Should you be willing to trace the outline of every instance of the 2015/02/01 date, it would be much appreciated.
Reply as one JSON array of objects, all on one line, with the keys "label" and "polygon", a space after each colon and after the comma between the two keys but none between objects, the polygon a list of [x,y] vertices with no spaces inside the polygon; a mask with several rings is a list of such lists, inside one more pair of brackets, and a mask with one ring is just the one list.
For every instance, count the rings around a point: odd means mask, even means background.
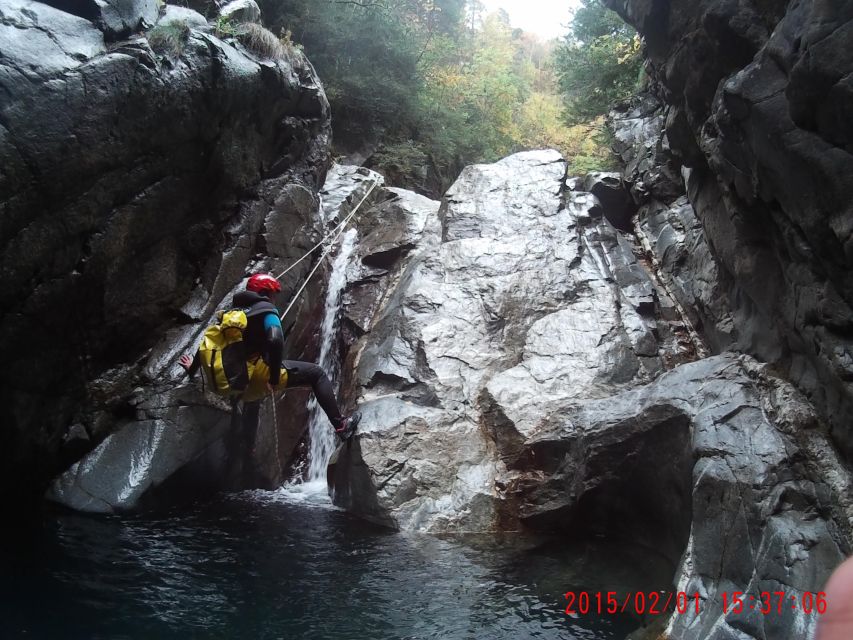
[{"label": "2015/02/01 date", "polygon": [[585,615],[592,613],[601,614],[632,613],[642,615],[658,615],[668,613],[672,610],[680,614],[684,614],[691,610],[698,614],[700,605],[700,593],[689,594],[684,592],[630,592],[624,596],[619,596],[616,591],[598,592],[590,592],[584,591],[576,592],[570,591],[565,593],[565,598],[567,602],[565,613],[570,616]]},{"label": "2015/02/01 date", "polygon": [[722,592],[723,613],[741,614],[745,611],[759,611],[765,615],[774,613],[781,614],[785,608],[795,611],[801,611],[806,614],[822,614],[826,612],[827,605],[825,592],[805,592],[800,595],[791,594],[781,591],[763,591],[755,595],[737,591],[728,593]]}]

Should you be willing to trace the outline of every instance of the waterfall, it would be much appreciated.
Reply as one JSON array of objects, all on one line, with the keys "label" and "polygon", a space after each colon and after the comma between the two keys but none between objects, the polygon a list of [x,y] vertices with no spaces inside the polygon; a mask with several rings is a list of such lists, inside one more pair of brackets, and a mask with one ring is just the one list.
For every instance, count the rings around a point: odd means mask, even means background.
[{"label": "waterfall", "polygon": [[[323,320],[321,327],[321,349],[318,363],[331,379],[337,394],[339,368],[340,368],[335,347],[339,323],[338,319],[341,303],[342,293],[346,283],[346,269],[356,244],[357,230],[350,229],[344,233],[341,245],[333,263],[331,275],[329,280]],[[309,404],[310,415],[309,420],[309,439],[310,443],[308,477],[308,482],[322,481],[325,485],[326,468],[336,445],[336,436],[326,416],[313,396]]]},{"label": "waterfall", "polygon": [[[293,480],[287,483],[279,490],[278,495],[288,502],[323,504],[330,504],[326,479],[326,468],[337,444],[337,437],[325,414],[313,397],[309,402],[309,440],[308,469],[306,477]],[[346,269],[356,245],[357,231],[349,228],[342,237],[342,241],[332,265],[321,328],[321,347],[318,363],[330,378],[337,394],[339,365],[335,347],[339,323],[338,319],[341,303],[342,293],[346,285]]]}]

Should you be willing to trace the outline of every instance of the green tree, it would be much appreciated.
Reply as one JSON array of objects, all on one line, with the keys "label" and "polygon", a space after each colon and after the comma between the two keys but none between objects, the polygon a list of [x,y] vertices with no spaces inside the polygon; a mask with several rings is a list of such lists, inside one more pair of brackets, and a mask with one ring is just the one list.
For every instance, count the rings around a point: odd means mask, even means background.
[{"label": "green tree", "polygon": [[598,0],[582,0],[582,5],[575,13],[571,31],[555,52],[555,65],[561,91],[565,100],[565,116],[568,123],[573,125],[588,122],[606,113],[614,104],[628,97],[636,90],[641,67],[640,41],[635,31]]},{"label": "green tree", "polygon": [[[391,182],[439,197],[467,164],[494,161],[512,152],[543,147],[559,148],[578,170],[608,166],[607,150],[586,127],[570,129],[561,122],[558,88],[552,56],[555,45],[512,27],[506,12],[488,13],[480,0],[259,0],[264,18],[273,31],[289,32],[293,41],[301,45],[322,79],[331,104],[336,152],[343,153],[373,145],[376,150],[366,164],[382,171]],[[607,14],[595,13],[585,6],[578,13],[571,41],[579,43],[617,34],[626,27]]]},{"label": "green tree", "polygon": [[266,21],[275,30],[288,30],[295,43],[300,43],[323,81],[331,105],[336,139],[341,143],[354,145],[404,131],[416,119],[417,97],[423,89],[423,75],[420,63],[434,42],[456,29],[463,18],[464,0],[292,0],[261,0],[260,4]]}]

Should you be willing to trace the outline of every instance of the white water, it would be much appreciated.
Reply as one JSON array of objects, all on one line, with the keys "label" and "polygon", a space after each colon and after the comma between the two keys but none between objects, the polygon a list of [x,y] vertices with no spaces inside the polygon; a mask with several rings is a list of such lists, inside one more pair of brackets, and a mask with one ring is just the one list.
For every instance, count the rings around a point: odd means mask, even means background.
[{"label": "white water", "polygon": [[[340,310],[342,293],[346,283],[346,269],[356,244],[357,230],[350,229],[344,233],[340,249],[334,261],[328,285],[324,316],[321,328],[321,346],[319,364],[330,378],[337,394],[339,366],[335,345],[339,323],[338,319]],[[327,466],[337,444],[336,437],[329,421],[313,397],[310,402],[309,434],[310,446],[309,456],[308,483],[325,479]]]},{"label": "white water", "polygon": [[[306,479],[289,482],[276,493],[289,502],[316,504],[329,503],[326,479],[326,468],[337,444],[337,438],[328,419],[313,397],[309,403],[309,439],[308,470]],[[330,378],[337,394],[339,366],[335,347],[338,330],[342,293],[346,285],[346,269],[356,245],[357,231],[349,228],[343,235],[341,245],[334,260],[328,286],[324,315],[321,327],[321,344],[319,364]]]},{"label": "white water", "polygon": [[292,504],[336,510],[340,508],[334,506],[328,493],[326,478],[318,481],[308,481],[304,482],[300,480],[289,482],[276,490],[270,491],[258,489],[246,491],[236,495],[244,496],[259,503],[277,503]]}]

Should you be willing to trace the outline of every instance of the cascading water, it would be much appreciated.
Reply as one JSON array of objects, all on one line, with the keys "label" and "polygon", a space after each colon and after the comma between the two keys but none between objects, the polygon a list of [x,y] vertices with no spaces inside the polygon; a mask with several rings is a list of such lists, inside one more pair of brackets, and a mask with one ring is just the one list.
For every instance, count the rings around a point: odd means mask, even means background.
[{"label": "cascading water", "polygon": [[[334,261],[329,282],[324,314],[321,330],[321,346],[319,363],[337,388],[339,362],[334,348],[339,324],[338,320],[343,290],[346,284],[346,269],[356,244],[357,230],[351,229],[344,234],[339,251]],[[326,468],[336,445],[336,437],[327,418],[316,401],[312,396],[309,406],[310,411],[309,426],[310,451],[309,456],[308,482],[325,481]]]},{"label": "cascading water", "polygon": [[[306,477],[289,483],[282,488],[282,492],[295,501],[328,502],[326,475],[326,468],[336,446],[336,437],[326,416],[313,397],[309,403],[309,442],[308,469]],[[333,263],[329,281],[321,330],[321,344],[319,364],[330,378],[337,391],[339,365],[335,345],[339,323],[338,320],[343,290],[347,282],[346,272],[349,261],[356,245],[357,233],[356,229],[349,229],[343,234],[341,244]]]}]

